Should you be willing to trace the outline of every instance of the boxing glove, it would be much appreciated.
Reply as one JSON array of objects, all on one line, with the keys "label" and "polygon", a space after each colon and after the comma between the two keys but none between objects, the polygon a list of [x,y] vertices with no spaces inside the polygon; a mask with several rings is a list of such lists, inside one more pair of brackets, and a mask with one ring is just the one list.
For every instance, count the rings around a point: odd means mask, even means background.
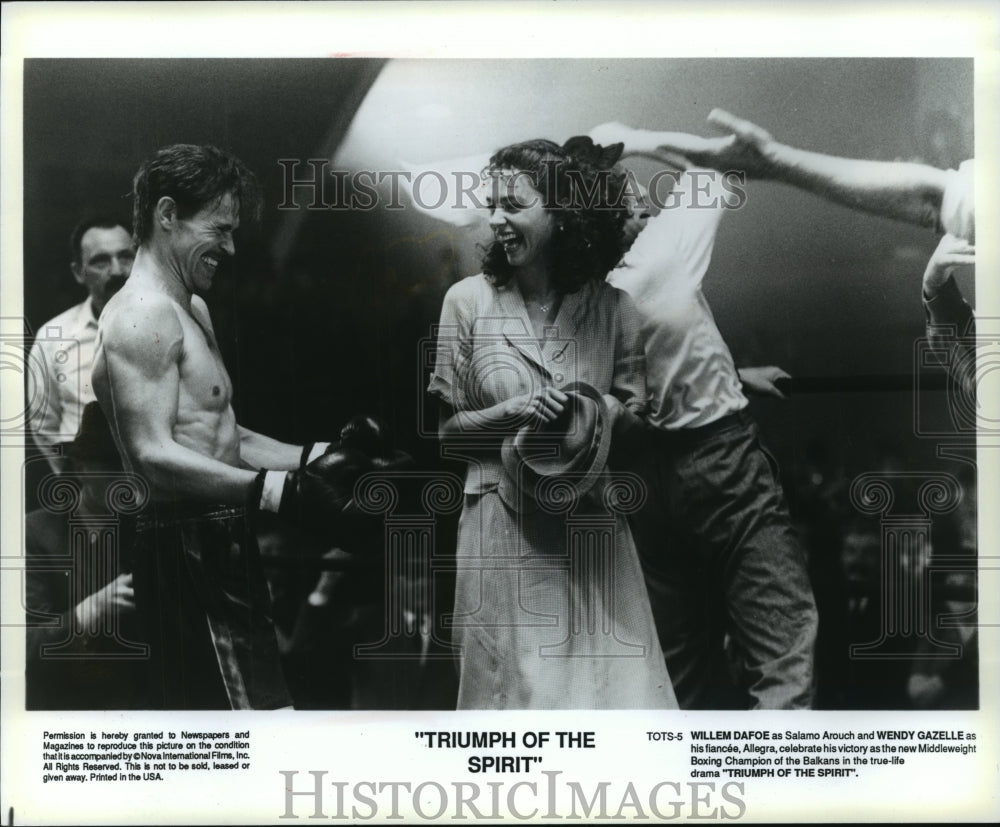
[{"label": "boxing glove", "polygon": [[371,460],[360,451],[341,447],[332,447],[329,451],[295,471],[284,472],[261,470],[250,493],[251,505],[256,500],[256,507],[263,511],[274,512],[285,518],[314,522],[316,517],[330,519],[344,512],[350,504],[353,487],[358,478],[372,467]]},{"label": "boxing glove", "polygon": [[371,416],[356,416],[346,423],[340,433],[340,441],[333,443],[311,443],[304,447],[299,469],[291,472],[261,471],[249,495],[251,508],[277,513],[284,518],[298,521],[305,526],[342,523],[341,517],[348,515],[361,518],[352,501],[353,486],[363,474],[370,471],[387,472],[405,470],[413,466],[413,460],[408,453],[390,450],[384,424]]},{"label": "boxing glove", "polygon": [[389,452],[385,426],[379,419],[365,415],[357,415],[350,420],[341,428],[338,442],[311,442],[304,445],[300,460],[300,468],[322,455],[343,446],[359,450],[370,457],[384,456]]}]

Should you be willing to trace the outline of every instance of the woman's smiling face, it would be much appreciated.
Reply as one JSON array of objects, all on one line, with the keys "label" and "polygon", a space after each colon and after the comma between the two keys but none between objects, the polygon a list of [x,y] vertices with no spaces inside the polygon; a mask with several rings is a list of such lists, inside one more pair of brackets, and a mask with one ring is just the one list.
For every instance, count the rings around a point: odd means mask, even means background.
[{"label": "woman's smiling face", "polygon": [[522,267],[545,262],[556,226],[556,222],[552,212],[544,207],[542,194],[532,185],[530,174],[519,170],[503,170],[493,180],[492,192],[487,195],[487,203],[490,214],[489,224],[497,241],[502,245],[509,264],[513,267]]}]

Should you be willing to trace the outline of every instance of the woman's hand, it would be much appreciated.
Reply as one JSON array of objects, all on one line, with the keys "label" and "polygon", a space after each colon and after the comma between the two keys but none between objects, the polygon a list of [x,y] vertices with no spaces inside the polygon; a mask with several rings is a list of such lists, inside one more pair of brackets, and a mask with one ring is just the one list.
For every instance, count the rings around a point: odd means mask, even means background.
[{"label": "woman's hand", "polygon": [[568,395],[551,386],[546,385],[537,390],[511,398],[505,402],[505,418],[516,419],[519,427],[527,424],[552,422],[562,413],[568,400]]},{"label": "woman's hand", "polygon": [[512,397],[486,409],[471,411],[456,411],[442,402],[440,415],[439,436],[443,441],[471,435],[493,435],[499,440],[524,426],[552,422],[562,413],[568,400],[568,395],[553,387],[545,386],[531,392]]}]

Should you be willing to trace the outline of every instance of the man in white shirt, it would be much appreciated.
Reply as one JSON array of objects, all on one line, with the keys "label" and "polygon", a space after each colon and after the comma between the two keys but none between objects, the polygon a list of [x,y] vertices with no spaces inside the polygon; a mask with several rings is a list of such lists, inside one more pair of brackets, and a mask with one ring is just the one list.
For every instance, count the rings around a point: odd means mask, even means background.
[{"label": "man in white shirt", "polygon": [[131,271],[135,250],[130,234],[121,223],[110,218],[97,217],[84,220],[74,228],[70,238],[72,259],[70,267],[76,281],[87,289],[88,298],[45,323],[38,331],[29,358],[28,406],[32,413],[31,424],[34,441],[47,455],[53,470],[61,472],[63,444],[72,441],[78,432],[82,410],[88,402],[95,401],[91,378],[97,332],[97,320],[106,303],[125,282]]},{"label": "man in white shirt", "polygon": [[[648,487],[651,506],[635,518],[634,526],[669,673],[682,708],[744,707],[778,709],[811,706],[817,613],[803,553],[792,528],[774,459],[760,445],[756,424],[748,414],[744,386],[701,288],[711,259],[716,229],[727,209],[740,205],[742,190],[705,169],[689,169],[677,176],[677,186],[660,214],[650,218],[639,210],[627,228],[639,233],[620,265],[608,275],[609,282],[631,294],[641,314],[650,401],[648,441],[641,470]],[[658,157],[658,148],[668,135],[609,124],[590,133],[601,144],[624,142],[624,153]],[[734,665],[736,694],[722,690]],[[653,514],[669,523],[653,525],[647,518]],[[730,656],[727,663],[722,649],[727,638]]]},{"label": "man in white shirt", "polygon": [[[787,530],[787,513],[778,488],[762,478],[755,495],[771,500],[764,520],[751,520],[745,508],[753,491],[747,466],[764,457],[751,422],[738,429],[733,423],[745,418],[731,359],[699,287],[710,257],[720,210],[685,210],[684,221],[668,214],[647,223],[623,267],[611,274],[611,281],[629,291],[646,314],[647,356],[655,433],[674,435],[662,440],[664,460],[651,480],[655,492],[666,492],[670,516],[683,537],[648,565],[652,595],[670,629],[660,631],[681,705],[703,705],[702,689],[712,680],[709,666],[700,662],[696,642],[710,640],[719,633],[701,629],[695,618],[719,615],[701,607],[706,592],[692,587],[708,574],[723,571],[731,648],[758,679],[770,671],[779,678],[749,686],[757,706],[801,705],[807,694],[787,695],[785,690],[805,689],[803,665],[812,666],[802,647],[807,635],[799,635],[795,647],[774,663],[747,664],[740,615],[750,618],[750,641],[754,644],[791,634],[796,621],[778,606],[770,631],[761,611],[732,602],[737,593],[728,585],[754,555],[752,539],[762,531],[785,558],[784,570],[793,574],[791,592],[803,594],[800,571]],[[948,232],[926,271],[923,294],[933,340],[937,323],[948,322],[951,329],[971,334],[972,315],[951,278],[950,267],[973,261],[975,233],[974,161],[966,161],[956,170],[939,170],[924,164],[873,161],[834,157],[781,144],[760,126],[715,109],[708,120],[731,133],[727,137],[705,138],[678,133],[633,130],[620,124],[605,124],[590,133],[597,142],[625,141],[627,152],[652,156],[681,168],[699,166],[787,183],[853,208]],[[726,569],[713,569],[719,562],[711,553],[698,559],[690,548],[726,544]],[[759,566],[757,587],[767,583],[768,568]],[[803,628],[815,635],[815,619]],[[745,431],[742,448],[737,452],[740,431]],[[971,386],[970,376],[962,375],[963,386]]]}]

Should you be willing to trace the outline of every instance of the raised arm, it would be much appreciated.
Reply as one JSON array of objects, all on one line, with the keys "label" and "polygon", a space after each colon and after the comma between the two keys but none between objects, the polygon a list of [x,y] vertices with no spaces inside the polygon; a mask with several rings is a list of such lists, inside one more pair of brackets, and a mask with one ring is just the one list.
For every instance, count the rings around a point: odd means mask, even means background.
[{"label": "raised arm", "polygon": [[777,141],[763,128],[720,109],[713,109],[708,118],[710,123],[731,133],[723,137],[705,138],[684,133],[629,129],[620,124],[605,124],[590,133],[594,140],[604,141],[614,135],[625,142],[625,151],[670,159],[676,166],[695,165],[723,171],[743,171],[751,178],[775,180],[795,186],[849,207],[925,226],[937,226],[948,176],[947,172],[924,164],[852,159],[803,150]]},{"label": "raised arm", "polygon": [[725,140],[720,138],[709,139],[688,133],[652,130],[634,128],[620,122],[607,122],[596,127],[588,133],[594,142],[605,146],[617,143],[623,143],[622,156],[647,156],[664,162],[679,169],[684,169],[694,165],[715,168],[712,164],[693,164],[693,152],[706,150]]},{"label": "raised arm", "polygon": [[[947,282],[953,282],[953,272],[957,266],[975,266],[975,246],[950,234],[946,234],[940,241],[925,269],[922,284],[923,297],[926,302],[930,302],[951,286]],[[967,321],[966,314],[962,313],[960,319],[951,314],[940,318],[932,316],[932,321],[936,323],[955,323],[959,321]]]},{"label": "raised arm", "polygon": [[970,399],[976,398],[975,318],[971,307],[964,298],[953,275],[955,267],[975,265],[975,247],[962,240],[946,233],[928,262],[923,276],[922,293],[927,319],[927,335],[932,347],[942,351],[951,351],[947,363],[952,378]]},{"label": "raised arm", "polygon": [[232,466],[180,444],[174,439],[174,428],[177,422],[180,386],[179,364],[182,352],[183,332],[175,310],[168,301],[145,301],[141,319],[133,319],[130,313],[120,312],[107,320],[107,328],[102,330],[105,381],[95,381],[99,399],[112,424],[128,461],[150,484],[154,499],[165,500],[191,499],[214,503],[239,504],[244,502],[257,474],[253,471]]}]

